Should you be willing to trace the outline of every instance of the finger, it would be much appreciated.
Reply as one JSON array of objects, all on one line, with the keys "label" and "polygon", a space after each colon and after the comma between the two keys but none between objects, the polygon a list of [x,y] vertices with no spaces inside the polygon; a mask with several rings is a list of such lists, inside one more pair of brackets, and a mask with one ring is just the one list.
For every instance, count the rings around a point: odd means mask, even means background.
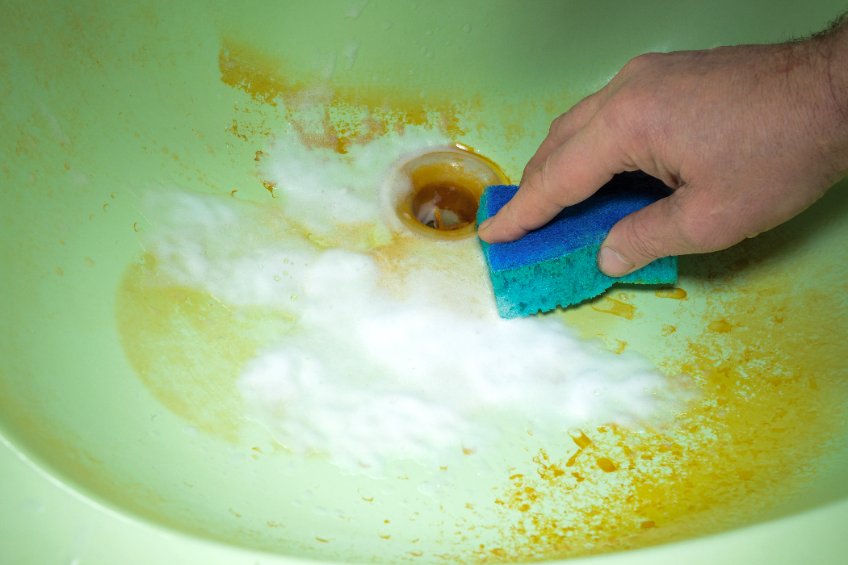
[{"label": "finger", "polygon": [[684,186],[672,194],[622,218],[609,232],[598,254],[598,267],[608,276],[619,277],[634,271],[661,257],[711,251],[728,247],[743,238],[736,236],[736,229],[727,222],[719,218],[704,220],[708,206],[703,197],[691,186]]},{"label": "finger", "polygon": [[596,113],[600,105],[600,91],[584,98],[565,113],[556,118],[551,124],[548,134],[525,167],[522,181],[529,171],[533,171],[539,168],[544,161],[559,147],[565,143],[587,124]]},{"label": "finger", "polygon": [[594,127],[590,124],[549,155],[541,167],[528,173],[515,196],[495,215],[480,226],[479,233],[481,239],[490,243],[512,241],[547,223],[564,208],[584,200],[612,178],[614,174],[624,170],[624,159],[614,139],[599,126]]}]

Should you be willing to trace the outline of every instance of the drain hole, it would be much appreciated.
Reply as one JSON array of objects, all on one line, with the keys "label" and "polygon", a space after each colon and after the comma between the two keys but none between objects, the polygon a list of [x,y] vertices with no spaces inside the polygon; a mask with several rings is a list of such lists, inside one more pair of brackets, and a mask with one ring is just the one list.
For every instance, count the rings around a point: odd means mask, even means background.
[{"label": "drain hole", "polygon": [[422,154],[403,164],[399,171],[405,180],[399,183],[405,187],[397,197],[395,208],[398,216],[408,228],[431,237],[450,239],[466,237],[473,234],[479,200],[485,188],[490,185],[507,183],[506,177],[497,165],[488,159],[462,146],[458,145]]},{"label": "drain hole", "polygon": [[478,196],[466,188],[449,184],[432,184],[420,188],[414,196],[411,207],[412,214],[422,224],[429,228],[441,231],[450,231],[464,228],[475,221],[478,205]]}]

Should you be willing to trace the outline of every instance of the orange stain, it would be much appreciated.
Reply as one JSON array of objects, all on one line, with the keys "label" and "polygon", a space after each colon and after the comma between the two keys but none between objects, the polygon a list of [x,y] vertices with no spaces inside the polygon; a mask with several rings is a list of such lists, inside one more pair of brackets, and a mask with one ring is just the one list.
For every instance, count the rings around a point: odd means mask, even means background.
[{"label": "orange stain", "polygon": [[717,333],[729,333],[734,327],[725,319],[718,319],[710,322],[707,327],[711,331]]},{"label": "orange stain", "polygon": [[[296,76],[285,61],[272,58],[249,47],[226,40],[219,53],[218,64],[222,82],[249,95],[254,102],[284,111],[286,120],[306,146],[332,149],[341,154],[347,153],[351,145],[366,143],[391,131],[402,132],[406,126],[427,125],[455,139],[465,135],[466,131],[462,125],[460,106],[455,98],[447,97],[440,99],[419,94],[392,93],[372,88],[367,85],[347,86],[332,85],[316,77]],[[250,133],[249,128],[234,121],[229,131],[240,140],[247,141]],[[320,117],[316,119],[310,112],[302,112],[306,107],[319,109]],[[469,100],[463,105],[473,106],[473,101]]]},{"label": "orange stain", "polygon": [[686,300],[688,297],[688,293],[684,289],[680,288],[673,288],[669,289],[660,289],[655,291],[654,295],[660,298],[665,298],[679,300]]},{"label": "orange stain", "polygon": [[275,195],[276,184],[272,182],[264,180],[261,181],[261,182],[264,188],[273,196]]},{"label": "orange stain", "polygon": [[618,466],[613,461],[608,458],[604,457],[600,457],[596,459],[597,466],[603,471],[607,473],[613,472],[618,470]]},{"label": "orange stain", "polygon": [[630,320],[634,318],[636,310],[635,306],[626,302],[613,298],[605,297],[596,303],[592,303],[591,308],[598,312],[609,314]]},{"label": "orange stain", "polygon": [[[691,339],[684,351],[664,368],[671,373],[684,374],[700,383],[700,397],[667,428],[638,432],[611,425],[600,426],[590,440],[583,432],[573,432],[559,449],[540,450],[533,459],[538,473],[514,478],[500,494],[501,507],[515,516],[501,545],[510,561],[556,559],[630,549],[712,533],[752,521],[770,504],[789,496],[815,476],[817,458],[825,454],[830,438],[844,430],[848,389],[841,360],[846,334],[842,321],[846,309],[836,307],[826,291],[808,290],[802,292],[778,277],[768,277],[758,286],[745,284],[732,298],[707,296],[702,321],[703,333]],[[568,473],[558,475],[553,469],[568,469]]]},{"label": "orange stain", "polygon": [[668,324],[662,326],[661,333],[664,336],[669,336],[675,333],[677,330],[676,326]]},{"label": "orange stain", "polygon": [[592,442],[582,431],[578,430],[578,431],[571,433],[570,435],[575,444],[581,449],[584,449],[590,446]]}]

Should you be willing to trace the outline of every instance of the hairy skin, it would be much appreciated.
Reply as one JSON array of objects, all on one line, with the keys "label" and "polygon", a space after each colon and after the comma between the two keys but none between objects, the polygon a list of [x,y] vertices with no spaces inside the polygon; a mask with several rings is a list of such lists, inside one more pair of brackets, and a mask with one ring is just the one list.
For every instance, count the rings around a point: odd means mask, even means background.
[{"label": "hairy skin", "polygon": [[782,44],[723,47],[709,50],[642,55],[631,60],[603,89],[589,96],[554,121],[547,136],[525,168],[518,194],[494,217],[480,225],[479,236],[487,242],[512,241],[550,221],[562,209],[586,199],[618,172],[641,170],[660,179],[674,190],[672,195],[626,217],[613,227],[599,252],[599,268],[610,276],[622,276],[660,257],[721,250],[785,222],[812,204],[848,172],[848,18],[841,18],[828,30],[803,41]]}]

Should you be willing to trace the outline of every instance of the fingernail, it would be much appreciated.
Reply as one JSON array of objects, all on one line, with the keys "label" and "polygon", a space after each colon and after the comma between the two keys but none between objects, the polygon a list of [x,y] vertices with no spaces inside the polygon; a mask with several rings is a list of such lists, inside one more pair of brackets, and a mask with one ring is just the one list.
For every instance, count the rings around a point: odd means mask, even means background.
[{"label": "fingernail", "polygon": [[615,277],[619,277],[627,274],[634,270],[635,265],[625,259],[614,249],[604,245],[600,250],[598,257],[598,263],[601,271],[610,276]]},{"label": "fingernail", "polygon": [[479,231],[484,231],[491,225],[492,219],[493,218],[488,218],[479,225],[478,230]]}]

